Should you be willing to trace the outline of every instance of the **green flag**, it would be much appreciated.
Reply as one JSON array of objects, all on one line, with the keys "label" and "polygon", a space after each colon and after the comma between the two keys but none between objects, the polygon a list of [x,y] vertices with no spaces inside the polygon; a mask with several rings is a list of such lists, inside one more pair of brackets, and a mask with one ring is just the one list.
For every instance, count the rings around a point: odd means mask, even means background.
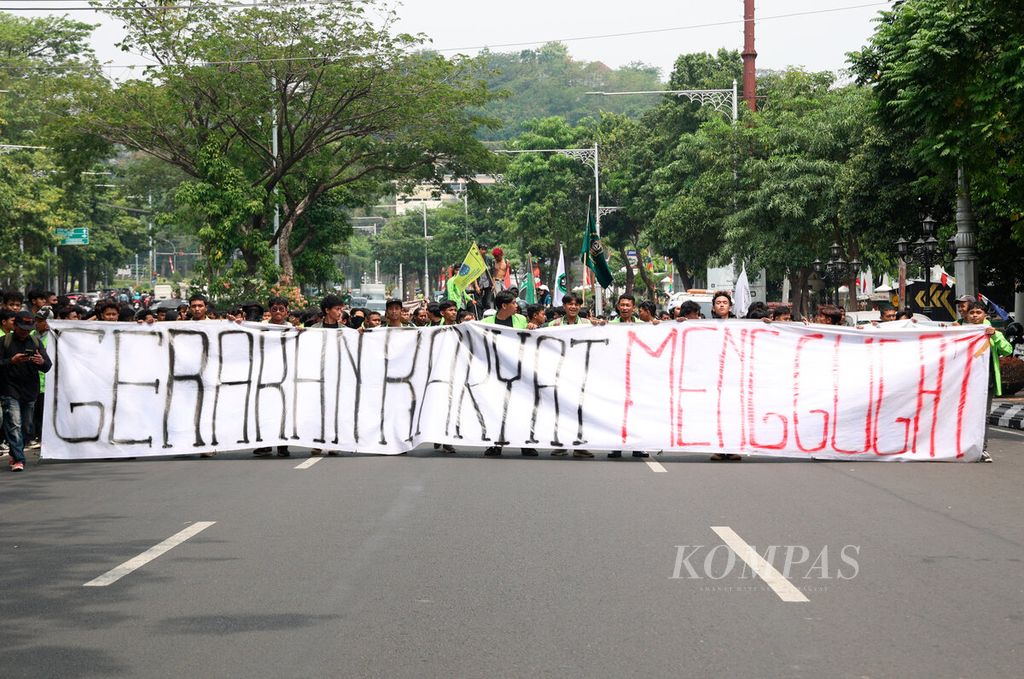
[{"label": "green flag", "polygon": [[536,304],[536,283],[533,274],[532,256],[528,253],[527,258],[527,270],[525,286],[525,301],[529,304]]},{"label": "green flag", "polygon": [[585,266],[591,270],[602,287],[610,287],[613,283],[613,276],[609,269],[605,254],[596,230],[596,226],[593,213],[589,217],[581,251],[581,260]]}]

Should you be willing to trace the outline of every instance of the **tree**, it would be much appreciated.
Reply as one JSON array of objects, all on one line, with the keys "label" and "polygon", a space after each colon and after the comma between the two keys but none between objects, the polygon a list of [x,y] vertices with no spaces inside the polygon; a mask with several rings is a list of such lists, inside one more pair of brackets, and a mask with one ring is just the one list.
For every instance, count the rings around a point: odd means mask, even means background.
[{"label": "tree", "polygon": [[[849,57],[860,82],[870,87],[878,99],[875,114],[886,135],[908,148],[915,172],[938,177],[942,190],[923,208],[934,211],[941,224],[952,222],[952,195],[956,190],[973,202],[978,219],[977,246],[980,257],[982,284],[995,283],[1007,298],[1015,281],[1019,290],[1022,285],[1019,264],[1024,248],[1024,103],[1019,95],[1024,88],[1024,16],[1014,0],[905,0],[883,14],[868,46]],[[958,171],[964,178],[962,185],[957,182]]]},{"label": "tree", "polygon": [[[720,219],[727,208],[724,200],[706,201],[693,196],[705,196],[712,190],[730,191],[734,184],[732,177],[734,168],[728,124],[724,122],[730,114],[672,95],[666,95],[657,107],[647,112],[635,123],[614,115],[602,118],[602,145],[606,150],[602,163],[608,200],[621,207],[625,221],[613,219],[612,224],[633,224],[633,241],[646,240],[656,251],[671,256],[686,287],[690,287],[692,276],[700,275],[721,247]],[[679,55],[670,78],[669,89],[728,89],[742,73],[742,60],[739,52],[722,49],[715,54],[697,53]],[[695,135],[704,126],[709,126],[705,136],[694,146]]]},{"label": "tree", "polygon": [[[484,114],[500,121],[500,126],[480,132],[482,138],[492,140],[507,140],[525,132],[529,121],[551,117],[563,118],[571,127],[593,114],[598,100],[586,93],[592,91],[605,91],[609,92],[654,90],[662,88],[659,69],[636,61],[615,70],[600,62],[585,62],[574,60],[562,43],[547,43],[539,48],[512,53],[483,51],[481,55],[487,66],[487,80],[489,87],[506,95],[482,107]],[[600,102],[603,111],[637,116],[654,106],[657,100],[648,95],[602,98]]]},{"label": "tree", "polygon": [[[281,280],[289,283],[296,274],[296,261],[316,242],[317,224],[303,218],[322,197],[342,189],[343,201],[352,205],[370,200],[386,181],[433,181],[446,174],[466,176],[489,163],[489,154],[471,136],[483,119],[467,113],[467,107],[484,105],[492,96],[483,83],[477,62],[416,51],[423,38],[391,33],[392,13],[380,28],[369,13],[380,9],[375,0],[342,3],[270,5],[228,10],[213,3],[187,2],[188,8],[154,8],[138,0],[116,0],[105,7],[125,24],[127,35],[120,47],[155,60],[144,79],[128,81],[99,101],[82,125],[97,128],[109,140],[150,154],[180,168],[189,178],[178,195],[202,222],[199,233],[211,269],[224,269],[237,249],[249,277],[271,270],[272,245],[280,246]],[[273,228],[274,206],[280,207],[280,225]]]},{"label": "tree", "polygon": [[63,122],[73,118],[79,94],[105,89],[106,85],[87,41],[92,26],[61,17],[23,18],[0,12],[0,102],[0,192],[0,252],[11,254],[0,262],[0,284],[15,286],[47,284],[56,262],[51,252],[57,243],[54,229],[85,225],[82,214],[76,212],[68,197],[68,188],[80,179],[80,171],[108,150],[91,135],[68,136]]},{"label": "tree", "polygon": [[[594,203],[593,165],[560,153],[519,153],[510,156],[503,174],[503,181],[495,191],[500,218],[496,221],[502,232],[499,241],[508,245],[524,260],[527,253],[532,254],[535,264],[539,265],[545,278],[552,274],[561,244],[570,253],[579,247],[586,222],[589,196],[591,211]],[[509,150],[550,149],[579,149],[583,151],[592,147],[595,134],[593,121],[585,120],[573,128],[562,118],[551,117],[525,123],[527,130],[509,142]],[[518,259],[510,252],[510,262]]]}]

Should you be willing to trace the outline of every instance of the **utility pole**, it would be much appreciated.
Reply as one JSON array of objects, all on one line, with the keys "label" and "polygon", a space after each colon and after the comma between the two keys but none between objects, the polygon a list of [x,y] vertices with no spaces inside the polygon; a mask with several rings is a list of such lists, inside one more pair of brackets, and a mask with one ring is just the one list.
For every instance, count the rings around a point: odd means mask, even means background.
[{"label": "utility pole", "polygon": [[755,49],[755,13],[754,0],[744,0],[744,49],[742,53],[743,65],[744,99],[751,113],[756,111],[756,77],[755,64],[757,53]]}]

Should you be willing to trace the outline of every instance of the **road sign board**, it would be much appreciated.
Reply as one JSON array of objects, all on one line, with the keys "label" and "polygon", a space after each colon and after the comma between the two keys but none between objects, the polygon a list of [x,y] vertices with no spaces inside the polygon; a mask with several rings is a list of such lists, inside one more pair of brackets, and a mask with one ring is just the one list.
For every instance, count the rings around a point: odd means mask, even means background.
[{"label": "road sign board", "polygon": [[926,306],[932,307],[932,319],[939,321],[951,321],[956,319],[956,313],[952,305],[954,290],[939,283],[934,282],[927,285],[923,282],[915,282],[907,286],[907,305],[913,312],[921,313]]},{"label": "road sign board", "polygon": [[61,239],[60,245],[64,246],[71,245],[89,245],[89,227],[75,227],[70,229],[60,228],[55,229],[55,235]]}]

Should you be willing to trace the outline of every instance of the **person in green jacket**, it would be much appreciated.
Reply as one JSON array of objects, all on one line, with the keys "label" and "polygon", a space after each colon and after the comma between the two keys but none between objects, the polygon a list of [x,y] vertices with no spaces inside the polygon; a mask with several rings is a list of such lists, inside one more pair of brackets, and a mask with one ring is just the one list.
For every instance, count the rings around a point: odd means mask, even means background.
[{"label": "person in green jacket", "polygon": [[993,395],[1002,396],[999,357],[1012,354],[1013,347],[1003,334],[992,327],[987,318],[987,312],[986,305],[979,301],[973,301],[967,307],[965,315],[966,324],[987,326],[985,332],[989,337],[990,351],[992,359],[993,379],[989,384],[987,401],[984,415],[986,424],[981,462],[992,462],[992,458],[987,449],[988,437],[987,417],[991,410]]},{"label": "person in green jacket", "polygon": [[[482,323],[500,325],[517,329],[535,329],[536,325],[530,324],[526,316],[516,313],[517,307],[516,296],[510,291],[504,290],[495,295],[495,303],[497,310],[495,314],[485,317]],[[502,446],[491,446],[485,451],[484,456],[502,456]],[[521,455],[529,457],[536,457],[539,453],[533,448],[521,448]]]},{"label": "person in green jacket", "polygon": [[517,313],[517,305],[515,295],[509,291],[502,291],[495,296],[495,302],[497,309],[496,313],[483,319],[483,323],[501,325],[518,329],[534,329],[529,328],[530,324],[526,316]]}]

